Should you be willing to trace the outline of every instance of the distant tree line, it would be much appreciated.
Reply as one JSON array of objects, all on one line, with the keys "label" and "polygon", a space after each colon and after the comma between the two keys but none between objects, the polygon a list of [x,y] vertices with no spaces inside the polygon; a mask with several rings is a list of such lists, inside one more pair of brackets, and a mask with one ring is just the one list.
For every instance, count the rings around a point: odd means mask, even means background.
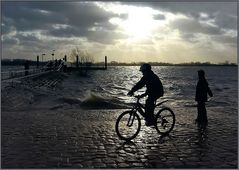
[{"label": "distant tree line", "polygon": [[[235,63],[229,63],[228,61],[224,61],[226,62],[216,64],[208,62],[195,62],[181,63],[177,64],[161,62],[147,62],[153,66],[237,66],[237,64]],[[139,66],[143,64],[145,62],[134,62],[130,63],[120,62],[112,61],[107,64],[110,66]],[[99,62],[101,63],[97,63],[99,64],[103,64],[103,62]]]},{"label": "distant tree line", "polygon": [[[161,62],[148,62],[153,66],[237,66],[237,64],[235,63],[230,63],[227,61],[224,62],[216,64],[208,62],[195,62],[181,63],[177,64]],[[28,60],[30,65],[36,65],[37,63],[36,61],[23,59],[2,59],[1,61],[1,65],[25,65],[23,64]],[[108,63],[108,66],[139,66],[144,62],[130,62],[132,63],[120,62],[112,61]],[[96,62],[98,63],[93,63],[91,64],[99,65],[103,65],[106,63],[102,62]],[[91,61],[92,63],[92,61],[91,57],[89,61]],[[42,65],[42,62],[39,61],[40,65],[41,63]],[[47,62],[43,62],[43,63],[44,64],[48,62],[46,61]],[[88,61],[87,59],[86,61]]]}]

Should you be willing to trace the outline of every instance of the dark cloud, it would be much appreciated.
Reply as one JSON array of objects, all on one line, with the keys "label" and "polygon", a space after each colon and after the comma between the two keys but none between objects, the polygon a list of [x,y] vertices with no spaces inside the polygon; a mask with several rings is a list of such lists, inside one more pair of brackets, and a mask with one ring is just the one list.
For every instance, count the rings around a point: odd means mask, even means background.
[{"label": "dark cloud", "polygon": [[162,2],[152,1],[146,2],[120,2],[123,4],[127,5],[131,5],[145,7],[150,7],[157,10],[166,11],[174,13],[180,13],[197,17],[198,16],[197,14],[201,12],[209,14],[217,13],[217,12],[234,15],[237,15],[237,2],[225,2],[227,1],[221,2],[202,2],[196,1],[170,2]]},{"label": "dark cloud", "polygon": [[199,41],[194,33],[191,33],[181,32],[181,37],[188,42],[195,43],[199,42]]},{"label": "dark cloud", "polygon": [[213,42],[219,43],[224,45],[228,45],[232,47],[236,47],[237,45],[237,37],[235,36],[231,36],[227,35],[227,31],[225,31],[226,26],[222,27],[214,26],[204,23],[201,23],[193,18],[189,19],[178,19],[173,21],[169,24],[170,28],[178,30],[182,39],[188,42],[193,43],[198,43],[201,41],[199,37],[203,36],[203,34],[207,36]]},{"label": "dark cloud", "polygon": [[[215,20],[214,24],[215,24],[219,27],[221,27],[233,29],[237,29],[236,24],[237,26],[237,2],[206,2],[195,2],[191,1],[179,2],[157,2],[153,1],[155,2],[121,2],[121,3],[129,5],[143,6],[147,6],[160,11],[169,12],[176,14],[183,14],[191,18],[191,17],[197,20],[211,20],[211,19]],[[202,13],[207,15],[207,17],[202,17]]]},{"label": "dark cloud", "polygon": [[104,44],[110,44],[115,43],[116,40],[124,38],[127,38],[128,36],[122,33],[118,33],[113,31],[104,29],[104,27],[100,27],[98,26],[91,30],[81,30],[81,27],[71,27],[59,29],[52,30],[51,32],[47,32],[46,35],[52,35],[56,37],[63,37],[67,38],[74,37],[81,37],[81,36],[86,38],[90,41],[96,42]]},{"label": "dark cloud", "polygon": [[[100,43],[106,44],[110,44],[115,43],[116,40],[124,38],[127,38],[128,36],[122,33],[116,33],[111,31],[99,30],[97,31],[93,31],[89,32],[88,37],[87,35],[88,40],[89,40]],[[112,38],[113,37],[115,38]]]},{"label": "dark cloud", "polygon": [[[41,29],[48,29],[50,24],[55,24],[59,23],[61,24],[66,23],[67,19],[65,16],[60,13],[56,13],[48,10],[44,8],[44,9],[39,8],[35,7],[35,3],[36,2],[4,2],[2,5],[2,13],[4,17],[8,19],[15,28],[19,31],[25,31]],[[9,24],[8,23],[6,19],[6,24]],[[40,4],[38,3],[40,2],[36,3],[36,4]]]},{"label": "dark cloud", "polygon": [[[117,27],[109,22],[109,19],[113,17],[119,17],[125,19],[129,16],[126,14],[119,15],[105,11],[92,2],[70,2],[38,1],[34,2],[25,1],[21,2],[4,1],[2,4],[3,24],[2,29],[4,34],[11,32],[15,27],[17,31],[22,31],[45,30],[46,34],[59,37],[61,36],[66,37],[82,37],[87,36],[91,33],[90,28],[95,27],[104,28],[106,33],[109,31],[114,31]],[[236,11],[236,7],[235,3],[217,2],[140,2],[120,2],[125,4],[137,6],[146,6],[163,11],[169,11],[173,13],[181,13],[189,16],[197,20],[202,20],[206,21],[212,19],[216,20],[214,22],[219,28],[230,29],[237,29],[237,17],[235,17]],[[215,27],[204,26],[192,21],[181,20],[175,22],[174,26],[182,31],[185,30],[190,32],[193,31],[211,34],[216,34],[220,31]],[[62,24],[70,26],[66,28],[56,29],[52,26],[55,24]],[[154,19],[159,20],[165,19],[165,15],[160,14],[154,15]],[[207,14],[203,17],[201,13]]]},{"label": "dark cloud", "polygon": [[221,36],[213,36],[212,38],[214,41],[226,46],[237,47],[237,37],[235,36],[223,35],[219,35]]},{"label": "dark cloud", "polygon": [[4,37],[2,42],[4,42],[3,45],[3,46],[6,45],[16,45],[19,41],[17,38],[13,37],[6,36]]},{"label": "dark cloud", "polygon": [[38,37],[33,34],[26,35],[19,33],[15,35],[14,38],[16,38],[20,40],[21,40],[20,43],[20,44],[28,46],[32,46],[34,43],[42,41],[38,38]]},{"label": "dark cloud", "polygon": [[172,28],[177,29],[181,32],[190,33],[199,33],[211,35],[218,34],[222,33],[221,32],[220,28],[206,24],[203,24],[193,19],[178,19],[176,20],[171,22],[170,25]]},{"label": "dark cloud", "polygon": [[158,14],[153,16],[155,20],[164,20],[165,18],[165,16],[161,14]]},{"label": "dark cloud", "polygon": [[6,34],[7,34],[15,30],[15,27],[11,26],[13,25],[13,21],[12,20],[5,17],[2,17],[2,21],[1,30],[3,35]]},{"label": "dark cloud", "polygon": [[[86,47],[82,40],[87,40],[91,43],[96,42],[101,45],[106,44],[106,45],[114,43],[119,39],[128,38],[122,33],[116,32],[117,26],[108,21],[114,17],[124,20],[128,18],[128,14],[117,14],[113,12],[106,11],[98,6],[92,1],[78,1],[73,2],[61,1],[1,1],[2,17],[2,35],[3,51],[21,51],[25,56],[30,51],[36,51],[40,53],[43,49],[49,51],[65,45],[81,45]],[[189,42],[196,43],[201,40],[197,39],[198,34],[208,35],[212,41],[216,41],[223,44],[236,47],[236,37],[229,36],[225,33],[229,30],[232,31],[237,31],[237,4],[233,2],[159,2],[119,2],[127,5],[142,6],[146,6],[162,12],[162,14],[154,15],[154,20],[162,20],[167,19],[163,12],[170,12],[174,14],[182,14],[187,16],[191,19],[177,19],[168,24],[168,29],[177,29],[183,39]],[[214,25],[205,24],[209,21]]]},{"label": "dark cloud", "polygon": [[[43,2],[3,2],[3,15],[5,19],[3,23],[6,25],[4,29],[4,33],[7,33],[9,29],[8,28],[10,25],[15,27],[17,31],[25,31],[44,30],[44,33],[49,36],[64,37],[88,37],[93,32],[89,30],[93,27],[97,27],[104,28],[105,31],[100,33],[106,33],[109,31],[114,31],[116,28],[116,26],[110,23],[109,20],[110,18],[118,15],[111,13],[105,11],[93,3],[81,2]],[[58,24],[59,25],[68,25],[68,27],[64,28],[57,29],[53,26]],[[115,37],[109,37],[107,33],[104,37],[113,38]],[[127,17],[122,15],[121,17]]]},{"label": "dark cloud", "polygon": [[221,13],[219,13],[215,18],[215,22],[213,22],[221,28],[224,29],[228,29],[237,30],[237,18],[236,16],[228,15]]},{"label": "dark cloud", "polygon": [[88,31],[84,28],[86,27],[80,27],[68,26],[70,27],[55,29],[56,28],[52,28],[48,30],[44,33],[43,34],[48,36],[61,37],[69,37],[67,38],[74,37],[81,37],[86,36],[86,35]]}]

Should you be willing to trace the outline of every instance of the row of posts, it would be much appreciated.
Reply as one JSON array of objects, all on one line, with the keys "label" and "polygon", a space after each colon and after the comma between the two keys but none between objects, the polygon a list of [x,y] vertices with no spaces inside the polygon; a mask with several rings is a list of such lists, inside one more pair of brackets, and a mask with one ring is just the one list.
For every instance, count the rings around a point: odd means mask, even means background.
[{"label": "row of posts", "polygon": [[[39,66],[39,56],[37,56],[37,69]],[[64,61],[67,62],[67,56],[65,54],[64,59]]]},{"label": "row of posts", "polygon": [[[76,59],[76,66],[78,69],[79,65],[79,57],[77,54]],[[107,56],[105,56],[105,69],[107,69]],[[39,56],[37,56],[37,69],[39,66]],[[64,59],[64,61],[67,62],[67,57],[65,54]]]}]

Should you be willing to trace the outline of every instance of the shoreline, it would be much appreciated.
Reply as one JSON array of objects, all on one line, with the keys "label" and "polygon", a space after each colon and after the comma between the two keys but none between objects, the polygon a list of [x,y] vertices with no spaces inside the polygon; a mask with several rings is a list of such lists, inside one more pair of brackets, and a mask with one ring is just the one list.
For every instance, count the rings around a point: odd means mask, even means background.
[{"label": "shoreline", "polygon": [[[155,64],[148,62],[153,66],[185,66],[183,67],[187,66],[191,67],[192,66],[218,66],[222,67],[220,66],[233,67],[238,67],[238,64]],[[109,67],[125,66],[139,66],[142,64],[115,64],[117,65],[109,63],[106,65]],[[2,64],[2,66],[20,66],[24,67],[24,66],[20,64],[18,65],[6,65]],[[94,63],[96,64],[92,66],[102,66],[98,64],[100,63]],[[35,65],[30,65],[35,67],[37,66]],[[104,66],[103,64],[102,67]],[[24,70],[23,68],[22,70]]]}]

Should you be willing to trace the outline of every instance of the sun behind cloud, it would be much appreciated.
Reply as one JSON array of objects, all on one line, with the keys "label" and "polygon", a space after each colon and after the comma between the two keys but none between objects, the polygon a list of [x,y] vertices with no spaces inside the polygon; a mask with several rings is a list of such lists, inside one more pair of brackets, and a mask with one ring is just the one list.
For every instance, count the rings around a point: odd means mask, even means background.
[{"label": "sun behind cloud", "polygon": [[133,9],[129,11],[128,15],[128,19],[124,21],[123,22],[121,26],[130,39],[139,40],[146,38],[151,35],[153,29],[156,26],[151,13],[149,13],[143,9],[141,8],[131,8]]},{"label": "sun behind cloud", "polygon": [[4,1],[2,4],[2,52],[3,58],[30,58],[34,59],[39,54],[46,53],[45,59],[52,59],[52,49],[55,49],[55,56],[61,57],[61,53],[66,55],[66,49],[76,46],[92,52],[98,59],[105,55],[110,56],[109,60],[122,62],[141,61],[170,62],[176,63],[198,61],[203,62],[207,61],[216,63],[227,60],[230,62],[237,62],[237,7],[236,3],[229,2],[221,3],[216,2],[210,3],[197,3],[187,2],[183,3],[143,2],[101,2],[97,1],[65,2],[56,3],[51,1],[47,2],[43,1],[39,2],[32,1],[26,2],[21,1],[17,2]]},{"label": "sun behind cloud", "polygon": [[[111,11],[120,15],[124,15],[124,14],[128,17],[123,18],[117,17],[111,18],[109,22],[110,22],[118,26],[122,33],[128,36],[127,40],[135,42],[142,41],[143,39],[147,39],[152,36],[153,32],[159,26],[163,23],[163,21],[153,19],[155,15],[159,14],[159,12],[151,8],[145,7],[136,7],[138,6],[123,5],[119,6],[115,5],[119,8],[113,8],[116,6],[110,6],[105,10]],[[124,7],[123,9],[121,8]]]}]

